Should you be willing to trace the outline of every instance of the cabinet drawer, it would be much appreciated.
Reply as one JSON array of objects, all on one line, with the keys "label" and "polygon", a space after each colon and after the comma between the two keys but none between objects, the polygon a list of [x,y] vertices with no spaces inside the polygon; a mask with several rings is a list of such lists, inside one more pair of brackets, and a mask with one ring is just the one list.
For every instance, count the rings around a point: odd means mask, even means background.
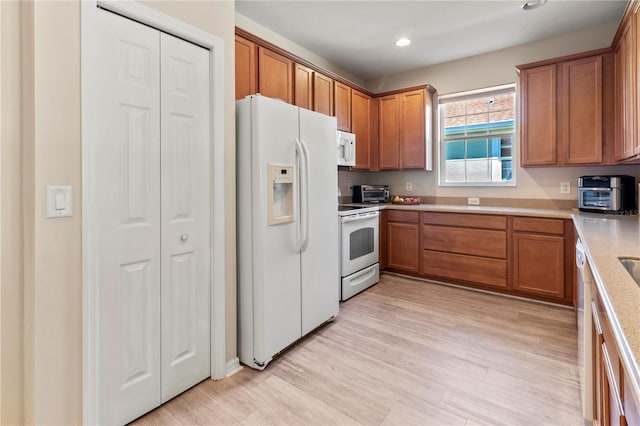
[{"label": "cabinet drawer", "polygon": [[430,276],[462,280],[470,282],[503,288],[507,288],[507,264],[506,260],[439,252],[428,250],[423,250],[422,273]]},{"label": "cabinet drawer", "polygon": [[388,210],[388,214],[387,217],[389,222],[394,222],[415,223],[419,223],[419,212],[415,211]]},{"label": "cabinet drawer", "polygon": [[441,213],[425,212],[424,211],[422,220],[425,225],[439,225],[454,226],[474,228],[493,229],[506,230],[507,226],[507,220],[505,216],[498,216],[478,214]]},{"label": "cabinet drawer", "polygon": [[527,232],[563,235],[564,233],[564,221],[560,219],[540,218],[522,217],[513,217],[513,232]]},{"label": "cabinet drawer", "polygon": [[507,249],[506,231],[447,227],[430,225],[423,225],[423,230],[422,234],[423,242],[423,248],[430,250],[487,257],[506,259]]}]

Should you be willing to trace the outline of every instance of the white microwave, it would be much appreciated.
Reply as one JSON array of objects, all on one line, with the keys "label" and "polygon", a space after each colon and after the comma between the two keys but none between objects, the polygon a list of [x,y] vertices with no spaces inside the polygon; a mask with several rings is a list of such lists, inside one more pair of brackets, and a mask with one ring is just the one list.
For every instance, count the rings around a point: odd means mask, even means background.
[{"label": "white microwave", "polygon": [[337,166],[355,166],[356,144],[356,139],[355,134],[350,133],[341,131],[337,131]]}]

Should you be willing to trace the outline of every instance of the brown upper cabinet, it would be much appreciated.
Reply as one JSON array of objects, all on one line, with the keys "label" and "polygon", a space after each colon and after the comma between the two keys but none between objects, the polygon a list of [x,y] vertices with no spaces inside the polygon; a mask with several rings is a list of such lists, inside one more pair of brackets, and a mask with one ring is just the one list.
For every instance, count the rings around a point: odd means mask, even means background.
[{"label": "brown upper cabinet", "polygon": [[334,109],[334,83],[333,79],[299,63],[294,63],[294,104],[297,106],[332,116]]},{"label": "brown upper cabinet", "polygon": [[296,63],[294,65],[294,105],[311,110],[313,105],[313,91],[314,71],[306,66]]},{"label": "brown upper cabinet", "polygon": [[391,169],[424,169],[426,162],[426,89],[419,89],[387,95],[379,98],[379,164],[380,170]]},{"label": "brown upper cabinet", "polygon": [[558,83],[558,139],[563,151],[562,161],[564,165],[595,164],[602,163],[603,158],[602,107],[602,89],[603,75],[602,68],[603,60],[602,55],[560,63],[558,67],[559,76]]},{"label": "brown upper cabinet", "polygon": [[251,94],[260,93],[265,96],[284,100],[289,103],[293,103],[293,61],[252,41],[240,36],[236,35],[235,40],[235,92],[236,100],[241,99]]},{"label": "brown upper cabinet", "polygon": [[401,108],[400,123],[401,167],[404,169],[425,169],[425,151],[426,145],[425,132],[426,110],[426,89],[419,89],[400,94],[400,104]]},{"label": "brown upper cabinet", "polygon": [[616,67],[616,126],[618,130],[615,147],[615,159],[621,161],[632,159],[640,153],[637,137],[638,125],[638,104],[637,87],[638,83],[637,62],[640,58],[638,54],[637,25],[638,14],[636,9],[635,12],[621,29],[621,35],[617,44],[615,53],[616,59],[615,63]]},{"label": "brown upper cabinet", "polygon": [[239,100],[249,95],[257,93],[257,48],[256,44],[246,39],[236,35],[235,38],[235,99]]},{"label": "brown upper cabinet", "polygon": [[328,115],[333,116],[334,112],[334,88],[333,90],[334,83],[333,79],[317,72],[314,72],[313,85],[313,110]]},{"label": "brown upper cabinet", "polygon": [[520,77],[521,115],[521,166],[556,166],[598,164],[603,164],[603,54],[599,54],[533,67],[522,66]]},{"label": "brown upper cabinet", "polygon": [[638,138],[638,134],[640,131],[640,96],[637,91],[640,87],[640,55],[638,52],[640,49],[640,2],[636,2],[633,17],[633,21],[635,36],[634,40],[635,44],[634,54],[635,64],[635,76],[632,89],[635,96],[634,123],[635,127],[634,152],[636,160],[640,158],[640,141]]},{"label": "brown upper cabinet", "polygon": [[259,45],[258,50],[258,92],[265,96],[282,100],[288,103],[293,103],[293,62],[284,56],[263,47]]},{"label": "brown upper cabinet", "polygon": [[356,161],[355,168],[367,170],[375,169],[374,162],[372,155],[373,151],[372,124],[371,115],[372,117],[372,98],[369,96],[352,88],[351,97],[352,118],[351,129],[356,136]]},{"label": "brown upper cabinet", "polygon": [[[337,119],[337,128],[342,131],[351,132],[351,88],[345,84],[335,81],[334,87],[335,115]],[[356,146],[358,142],[356,138]]]},{"label": "brown upper cabinet", "polygon": [[640,1],[633,0],[628,3],[612,47],[518,66],[520,73],[520,89],[521,109],[520,122],[521,166],[553,166],[640,163],[640,96],[638,92],[640,85]]},{"label": "brown upper cabinet", "polygon": [[400,169],[399,151],[400,149],[399,140],[400,112],[398,95],[391,95],[378,98],[379,118],[379,166],[380,170],[393,169]]}]

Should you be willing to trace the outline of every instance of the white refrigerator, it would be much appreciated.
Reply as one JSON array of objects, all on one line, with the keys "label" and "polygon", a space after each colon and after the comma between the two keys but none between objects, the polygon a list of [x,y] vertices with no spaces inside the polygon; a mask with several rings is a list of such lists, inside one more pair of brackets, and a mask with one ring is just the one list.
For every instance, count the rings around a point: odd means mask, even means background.
[{"label": "white refrigerator", "polygon": [[337,199],[336,119],[260,95],[253,95],[236,102],[237,142],[237,209],[238,345],[240,361],[250,367],[263,370],[274,356],[303,336],[337,315],[339,299],[339,281]]}]

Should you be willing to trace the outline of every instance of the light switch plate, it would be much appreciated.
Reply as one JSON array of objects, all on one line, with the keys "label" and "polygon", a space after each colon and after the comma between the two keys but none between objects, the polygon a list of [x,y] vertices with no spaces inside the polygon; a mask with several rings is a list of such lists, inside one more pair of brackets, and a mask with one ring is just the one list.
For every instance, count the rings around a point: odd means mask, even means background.
[{"label": "light switch plate", "polygon": [[67,217],[72,216],[73,211],[72,206],[72,186],[47,186],[47,218]]}]

